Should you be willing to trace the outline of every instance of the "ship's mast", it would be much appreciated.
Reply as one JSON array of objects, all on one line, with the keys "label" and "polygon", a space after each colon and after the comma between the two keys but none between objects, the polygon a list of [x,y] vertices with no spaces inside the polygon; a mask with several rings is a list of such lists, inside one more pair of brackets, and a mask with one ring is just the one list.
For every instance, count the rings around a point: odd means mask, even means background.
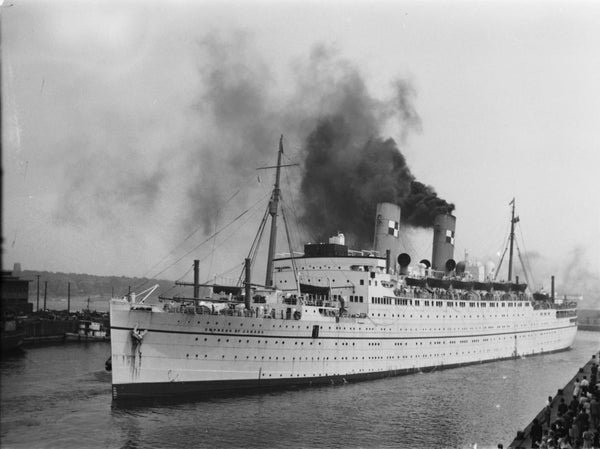
[{"label": "ship's mast", "polygon": [[273,285],[272,273],[273,269],[273,262],[275,253],[277,232],[277,218],[280,193],[279,182],[280,184],[280,177],[281,159],[283,152],[283,147],[282,142],[283,136],[281,136],[279,146],[275,184],[269,204],[269,213],[271,217],[271,224],[267,263],[265,284],[268,288]]},{"label": "ship's mast", "polygon": [[509,263],[508,264],[508,282],[511,282],[512,272],[513,253],[514,235],[514,231],[515,223],[519,222],[519,218],[515,216],[515,201],[514,197],[510,204],[512,204],[511,226],[510,237]]}]

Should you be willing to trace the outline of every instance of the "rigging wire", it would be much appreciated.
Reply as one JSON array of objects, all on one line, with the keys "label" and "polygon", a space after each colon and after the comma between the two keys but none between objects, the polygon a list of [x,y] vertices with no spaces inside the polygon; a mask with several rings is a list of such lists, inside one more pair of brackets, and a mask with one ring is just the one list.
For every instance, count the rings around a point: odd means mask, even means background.
[{"label": "rigging wire", "polygon": [[[208,252],[211,254],[211,258],[209,263],[208,266],[208,272],[212,271],[212,266],[214,261],[214,257],[216,250],[216,242],[217,238],[216,234],[214,234],[214,238],[212,240],[212,249]],[[215,214],[215,218],[214,229],[216,233],[218,223],[219,215],[220,210],[217,210]]]},{"label": "rigging wire", "polygon": [[[505,230],[504,234],[505,238],[496,253],[500,258],[500,261],[495,271],[493,280],[495,281],[500,271],[504,257],[508,248],[510,237],[510,221],[509,219],[505,226]],[[504,246],[504,250],[501,257],[500,252],[502,249]]]},{"label": "rigging wire", "polygon": [[[159,261],[146,271],[146,273],[141,277],[148,277],[153,270],[154,270],[169,257],[173,255],[179,248],[193,236],[202,228],[202,224],[195,229],[186,237],[169,252],[166,256],[162,257]],[[218,210],[219,211],[223,209],[241,190],[239,187],[223,204]]]},{"label": "rigging wire", "polygon": [[[285,206],[287,212],[291,214],[294,218],[290,224],[288,221],[287,225],[292,229],[292,230],[289,235],[295,237],[295,243],[299,248],[301,245],[300,235],[309,235],[303,226],[299,225],[299,220],[291,203],[286,202],[284,198],[280,198],[282,206],[282,211]],[[313,240],[317,240],[314,237],[313,235]],[[292,249],[289,250],[293,253]],[[292,228],[293,225],[295,229]]]},{"label": "rigging wire", "polygon": [[[228,274],[232,273],[235,271],[239,270],[240,266],[243,268],[245,265],[244,261],[243,263],[238,263],[234,266],[225,270],[220,273],[214,275],[212,278],[216,283],[216,278],[223,278]],[[203,282],[206,284],[210,283],[210,278]],[[239,286],[240,284],[239,279],[235,286]]]},{"label": "rigging wire", "polygon": [[296,285],[298,285],[297,266],[293,250],[289,232],[287,220],[285,214],[283,206],[281,209],[285,228],[288,245],[290,251],[290,255],[292,263],[292,268]]},{"label": "rigging wire", "polygon": [[499,273],[505,256],[508,249],[509,242],[510,236],[508,236],[505,246],[504,251],[501,256],[500,261],[494,275],[494,279],[495,281]]},{"label": "rigging wire", "polygon": [[[308,231],[299,218],[296,209],[295,205],[300,204],[299,198],[295,194],[300,190],[292,188],[292,184],[288,175],[288,171],[284,171],[284,179],[287,186],[286,193],[288,193],[291,199],[291,203],[286,203],[288,210],[292,215],[294,219],[293,222],[299,230],[295,233],[298,235],[308,236],[313,241],[318,241],[318,239],[315,235]],[[286,153],[283,153],[284,155],[290,162],[294,162],[294,160],[288,157]],[[297,157],[302,149],[298,149],[296,155]],[[292,147],[286,143],[286,148]],[[282,197],[279,201],[284,201]]]},{"label": "rigging wire", "polygon": [[[245,210],[227,224],[222,227],[212,235],[208,237],[188,251],[179,258],[157,273],[152,277],[155,278],[169,269],[178,263],[190,254],[195,251],[201,246],[207,242],[213,239],[215,236],[220,234],[228,228],[235,223],[245,215],[258,204],[264,200],[265,196],[263,196],[256,202],[251,206]],[[143,283],[136,287],[136,289],[151,281],[146,279]],[[209,256],[205,256],[202,260],[204,260]]]},{"label": "rigging wire", "polygon": [[176,280],[180,282],[184,278],[193,270],[194,266],[194,264],[190,264],[190,268],[178,279]]},{"label": "rigging wire", "polygon": [[[222,276],[227,273],[232,271],[232,270],[237,268],[239,264],[236,264],[234,267],[214,276],[218,276],[216,277]],[[199,263],[203,262],[211,256],[210,252],[202,258],[198,259]],[[218,248],[228,241],[228,238],[225,238],[215,247]],[[248,220],[252,218],[252,215],[234,231],[234,233],[242,227],[243,227]],[[191,270],[192,269],[188,270],[184,276],[188,274]],[[208,283],[208,281],[205,282]]]},{"label": "rigging wire", "polygon": [[[258,248],[262,239],[263,233],[266,226],[267,219],[269,214],[269,206],[267,206],[264,213],[258,230],[253,241],[250,249],[248,255],[248,259],[250,259],[251,266],[253,265],[256,258],[258,252]],[[244,263],[238,280],[238,284],[241,285],[245,274],[245,263]]]},{"label": "rigging wire", "polygon": [[530,284],[529,279],[528,272],[523,261],[523,260],[518,243],[517,241],[517,251],[519,259],[523,268],[523,271],[526,281],[528,285]]},{"label": "rigging wire", "polygon": [[223,232],[227,228],[232,225],[240,219],[253,208],[265,198],[263,197],[251,206],[245,210],[236,217],[229,223],[221,228],[211,236],[206,239],[197,245],[187,252],[181,257],[176,261],[168,267],[163,270],[163,273],[167,269],[171,267],[193,252],[205,243]]},{"label": "rigging wire", "polygon": [[[249,222],[256,214],[257,210],[255,210],[251,215],[247,217],[247,219],[243,222],[227,236],[225,236],[221,242],[216,245],[216,249],[221,247],[224,244],[228,242],[230,237],[235,234]],[[199,263],[205,261],[209,256],[210,258],[210,254],[207,254],[206,256],[201,259],[199,259]],[[237,263],[236,266],[237,268]]]},{"label": "rigging wire", "polygon": [[[530,260],[529,262],[528,252],[525,245],[525,240],[523,236],[523,233],[522,228],[519,223],[518,225],[519,231],[524,248],[525,252],[525,260],[530,273],[532,282],[536,285],[537,285],[533,270],[532,271]],[[521,262],[525,268],[525,262],[521,261]]]}]

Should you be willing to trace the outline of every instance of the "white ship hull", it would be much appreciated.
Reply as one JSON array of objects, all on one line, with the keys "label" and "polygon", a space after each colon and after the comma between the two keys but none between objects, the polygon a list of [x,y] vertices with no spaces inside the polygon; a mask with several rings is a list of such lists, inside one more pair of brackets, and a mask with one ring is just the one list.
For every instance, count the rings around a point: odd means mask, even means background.
[{"label": "white ship hull", "polygon": [[258,389],[289,385],[319,384],[371,379],[425,370],[438,369],[564,350],[572,345],[577,329],[574,316],[557,317],[560,313],[553,309],[535,309],[529,301],[519,301],[493,308],[482,308],[478,302],[475,307],[447,307],[447,301],[436,307],[395,306],[397,312],[393,318],[323,316],[317,307],[303,306],[301,319],[279,318],[284,312],[283,308],[277,312],[278,318],[169,312],[155,306],[134,305],[124,300],[112,300],[111,306],[112,385],[114,399],[202,394],[245,389]]},{"label": "white ship hull", "polygon": [[212,284],[210,294],[199,294],[198,263],[195,264],[194,298],[177,298],[178,303],[162,308],[137,302],[133,293],[127,299],[111,300],[111,330],[113,393],[115,399],[132,397],[185,396],[235,390],[353,381],[518,357],[567,349],[572,345],[576,332],[576,304],[556,304],[554,297],[537,299],[525,293],[527,285],[510,282],[515,218],[514,199],[512,205],[508,283],[495,282],[497,275],[494,266],[468,265],[466,260],[458,263],[453,259],[456,218],[450,214],[452,208],[434,210],[432,263],[425,259],[412,267],[399,237],[401,211],[397,204],[379,202],[376,209],[373,251],[349,250],[342,234],[332,237],[327,244],[309,243],[304,245],[304,253],[275,258],[276,222],[280,192],[279,183],[283,147],[280,139],[274,189],[257,236],[258,241],[269,215],[272,219],[264,289],[251,283],[251,262],[259,245],[254,245],[245,264],[244,293]]}]

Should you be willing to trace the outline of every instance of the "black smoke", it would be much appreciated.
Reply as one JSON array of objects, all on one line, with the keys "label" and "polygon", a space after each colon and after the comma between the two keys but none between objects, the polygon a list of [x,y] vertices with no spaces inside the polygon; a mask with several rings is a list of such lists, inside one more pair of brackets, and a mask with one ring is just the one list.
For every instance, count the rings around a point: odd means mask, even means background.
[{"label": "black smoke", "polygon": [[[143,118],[126,127],[120,126],[127,112],[107,114],[93,142],[82,141],[79,146],[95,150],[74,155],[58,216],[83,224],[90,219],[110,230],[120,223],[130,223],[141,217],[175,214],[180,227],[176,241],[200,226],[206,236],[231,217],[223,216],[225,206],[236,211],[229,215],[236,216],[270,188],[273,173],[255,171],[259,167],[274,164],[280,134],[284,134],[284,149],[289,162],[300,162],[301,169],[288,169],[286,174],[293,192],[283,199],[299,202],[300,218],[307,234],[300,237],[323,240],[338,230],[346,233],[357,246],[371,243],[376,203],[384,201],[400,204],[405,225],[428,227],[438,212],[452,210],[454,206],[437,197],[435,190],[415,180],[399,148],[411,133],[420,130],[421,121],[413,105],[415,91],[408,81],[399,78],[391,83],[391,93],[380,99],[370,93],[362,73],[354,63],[340,57],[337,50],[321,45],[314,46],[308,56],[295,61],[292,78],[282,86],[262,57],[255,52],[247,34],[239,33],[224,38],[216,34],[208,34],[198,45],[197,86],[192,86],[188,100],[172,111],[173,120],[163,123],[161,117],[136,107],[134,111]],[[397,136],[397,140],[385,138],[385,134]],[[390,123],[393,130],[383,132]]]},{"label": "black smoke", "polygon": [[[409,133],[420,130],[421,121],[413,105],[415,92],[408,80],[398,79],[391,83],[391,93],[382,100],[371,95],[362,74],[355,64],[340,57],[337,51],[322,45],[314,46],[307,59],[295,63],[295,81],[286,97],[276,101],[272,94],[273,78],[268,69],[243,43],[246,36],[240,35],[232,43],[209,36],[203,43],[207,63],[201,71],[205,93],[201,102],[202,108],[225,133],[214,139],[203,138],[200,151],[204,157],[190,159],[190,167],[195,167],[198,173],[188,190],[192,206],[192,222],[202,222],[206,233],[212,232],[217,209],[230,192],[232,179],[247,177],[266,161],[274,161],[279,133],[285,134],[285,142],[302,144],[300,153],[289,152],[302,166],[301,176],[295,176],[300,196],[293,195],[300,203],[300,219],[307,234],[303,237],[322,241],[338,230],[349,236],[349,243],[368,247],[372,242],[376,203],[390,202],[401,205],[404,225],[429,228],[436,214],[453,211],[454,206],[439,198],[433,188],[415,180],[395,139],[382,137],[385,126],[392,123],[400,144],[404,144]],[[237,199],[240,203],[249,201],[245,190]]]},{"label": "black smoke", "polygon": [[305,171],[301,186],[304,211],[301,220],[317,239],[322,241],[335,231],[342,230],[358,245],[368,245],[372,242],[376,203],[387,202],[398,204],[402,209],[402,221],[404,225],[427,228],[431,227],[435,216],[441,213],[451,213],[455,206],[438,197],[434,189],[416,180],[394,140],[372,137],[364,142],[357,141],[347,119],[342,115],[324,118],[308,137],[306,143]]},{"label": "black smoke", "polygon": [[381,137],[382,129],[389,119],[395,118],[399,129],[400,142],[404,143],[408,133],[420,129],[420,119],[411,102],[415,92],[407,81],[399,80],[393,84],[394,91],[391,99],[386,101],[377,100],[369,94],[363,79],[352,65],[345,65],[344,76],[339,76],[337,84],[330,84],[332,91],[327,93],[331,112],[318,119],[314,128],[306,137],[303,149],[304,171],[300,187],[303,210],[301,221],[313,238],[323,241],[337,231],[344,231],[351,244],[368,248],[373,240],[376,205],[381,202],[389,202],[399,205],[402,209],[401,219],[404,225],[425,228],[433,227],[434,216],[443,213],[452,213],[454,206],[438,196],[434,188],[415,179],[395,139]]}]

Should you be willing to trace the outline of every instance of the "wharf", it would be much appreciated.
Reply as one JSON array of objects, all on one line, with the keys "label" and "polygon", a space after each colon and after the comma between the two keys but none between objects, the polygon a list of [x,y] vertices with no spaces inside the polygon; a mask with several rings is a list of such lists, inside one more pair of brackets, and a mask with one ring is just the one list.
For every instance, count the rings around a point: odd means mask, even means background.
[{"label": "wharf", "polygon": [[60,335],[36,336],[25,337],[24,339],[23,346],[29,347],[30,346],[34,346],[38,344],[64,342],[66,341],[65,335],[64,334]]},{"label": "wharf", "polygon": [[[561,398],[564,398],[566,403],[569,404],[573,396],[574,383],[578,377],[580,381],[585,375],[589,380],[591,376],[591,368],[594,363],[598,364],[598,358],[597,354],[594,354],[584,367],[580,368],[566,386],[558,390],[557,394],[552,398],[551,407],[551,418],[550,422],[554,422],[557,418],[557,411]],[[531,433],[531,429],[533,425],[533,420],[523,431],[518,431],[516,437],[508,447],[508,448],[519,449],[532,448]],[[538,420],[541,423],[544,430],[548,429],[545,423],[544,414],[544,408],[533,418]]]},{"label": "wharf", "polygon": [[[72,315],[58,314],[50,312],[42,312],[26,318],[21,322],[24,333],[24,339],[23,344],[26,346],[34,346],[40,344],[52,343],[70,341],[109,341],[108,336],[97,337],[92,335],[79,335],[81,324],[94,322],[104,329],[109,329],[110,325],[108,317],[98,314],[89,314],[77,313]],[[86,328],[86,334],[89,329]]]}]

